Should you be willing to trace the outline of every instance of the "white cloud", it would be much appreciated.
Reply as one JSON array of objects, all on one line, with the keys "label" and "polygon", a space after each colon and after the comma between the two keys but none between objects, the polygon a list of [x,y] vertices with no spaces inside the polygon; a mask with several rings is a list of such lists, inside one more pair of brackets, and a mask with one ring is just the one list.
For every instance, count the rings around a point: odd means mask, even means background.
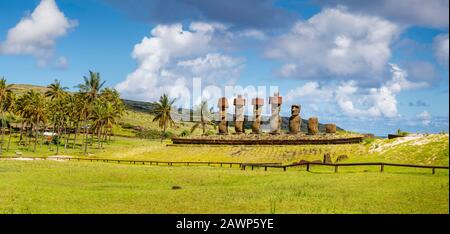
[{"label": "white cloud", "polygon": [[361,88],[357,81],[352,80],[348,81],[344,81],[337,85],[330,84],[324,85],[320,85],[316,82],[308,82],[304,85],[291,90],[286,96],[287,102],[294,102],[298,99],[320,105],[324,109],[335,106],[339,107],[340,111],[327,111],[330,113],[341,113],[346,116],[352,117],[373,118],[377,118],[381,117],[390,118],[400,117],[397,107],[397,101],[396,97],[401,91],[422,88],[428,84],[424,82],[412,82],[407,79],[407,73],[394,64],[390,63],[392,78],[377,88]]},{"label": "white cloud", "polygon": [[448,28],[449,22],[449,0],[429,0],[425,1],[421,0],[376,0],[366,1],[344,0],[315,0],[324,5],[333,7],[339,5],[345,5],[350,10],[354,12],[362,12],[366,14],[376,15],[396,22],[408,26],[415,25],[429,27],[444,28]]},{"label": "white cloud", "polygon": [[315,78],[330,78],[351,79],[356,76],[372,79],[379,77],[386,68],[387,63],[391,55],[390,45],[400,32],[400,28],[395,24],[380,18],[350,13],[342,9],[325,9],[306,21],[297,22],[290,31],[271,42],[271,47],[264,51],[267,57],[286,62],[279,73],[284,76],[304,79]]},{"label": "white cloud", "polygon": [[17,25],[9,30],[7,36],[6,41],[0,44],[0,53],[5,54],[22,54],[31,55],[35,57],[39,66],[45,66],[52,57],[54,52],[54,47],[58,38],[67,34],[68,30],[76,26],[77,22],[69,19],[65,17],[64,13],[59,10],[54,0],[42,0],[36,8],[31,14],[22,18]]},{"label": "white cloud", "polygon": [[69,67],[69,63],[68,59],[64,56],[61,56],[57,58],[55,62],[55,67],[58,69],[63,69],[63,70],[68,68]]},{"label": "white cloud", "polygon": [[421,121],[423,125],[428,126],[431,122],[432,117],[430,113],[428,111],[424,111],[420,113],[416,116],[420,121]]},{"label": "white cloud", "polygon": [[435,56],[439,63],[444,66],[448,67],[449,61],[449,35],[448,33],[446,34],[441,34],[435,37],[433,43],[433,48]]},{"label": "white cloud", "polygon": [[329,89],[331,88],[330,87],[322,86],[317,82],[307,82],[303,86],[295,87],[297,88],[291,90],[287,93],[285,97],[287,101],[292,101],[298,98],[302,99],[303,100],[307,99],[309,103],[310,102],[324,102],[330,101],[333,95],[333,91]]},{"label": "white cloud", "polygon": [[217,84],[227,84],[238,78],[241,71],[244,65],[242,59],[221,54],[220,49],[214,43],[214,32],[227,29],[222,24],[212,24],[195,22],[191,24],[188,30],[183,29],[182,24],[164,25],[158,25],[151,32],[150,37],[144,37],[142,41],[135,45],[132,56],[137,62],[137,66],[136,70],[129,74],[124,81],[116,85],[116,87],[124,97],[140,100],[157,100],[162,93],[167,93],[173,97],[186,100],[190,98],[190,90],[192,86],[192,78],[202,78],[202,85]]}]

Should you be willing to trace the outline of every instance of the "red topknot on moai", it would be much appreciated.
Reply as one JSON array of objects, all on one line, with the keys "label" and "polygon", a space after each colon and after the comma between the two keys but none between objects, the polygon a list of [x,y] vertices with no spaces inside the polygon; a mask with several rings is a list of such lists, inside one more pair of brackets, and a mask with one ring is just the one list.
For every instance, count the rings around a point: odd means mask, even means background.
[{"label": "red topknot on moai", "polygon": [[241,96],[243,95],[238,95],[237,98],[235,98],[233,103],[235,107],[235,128],[236,134],[240,134],[245,132],[244,129],[244,118],[245,118],[244,114],[244,110],[246,102],[246,100]]},{"label": "red topknot on moai", "polygon": [[280,94],[277,92],[275,92],[273,97],[269,97],[269,103],[271,106],[270,128],[270,133],[273,134],[280,134],[281,127],[282,121],[280,114],[282,102],[282,97],[278,95]]},{"label": "red topknot on moai", "polygon": [[260,132],[261,118],[262,107],[264,104],[264,99],[260,98],[255,98],[253,99],[252,100],[252,104],[254,107],[254,111],[253,115],[254,120],[252,126],[252,133],[257,134],[261,133]]},{"label": "red topknot on moai", "polygon": [[226,97],[221,97],[223,98],[219,98],[218,104],[219,112],[219,134],[228,134],[228,128],[227,115],[228,101]]}]

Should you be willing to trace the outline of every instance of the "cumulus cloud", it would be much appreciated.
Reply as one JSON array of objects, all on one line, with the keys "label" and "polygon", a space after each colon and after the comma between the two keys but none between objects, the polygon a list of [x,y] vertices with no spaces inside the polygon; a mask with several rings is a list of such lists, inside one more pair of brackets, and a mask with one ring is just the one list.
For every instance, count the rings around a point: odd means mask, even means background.
[{"label": "cumulus cloud", "polygon": [[400,28],[396,25],[380,18],[350,13],[342,9],[326,9],[305,21],[297,22],[290,31],[271,42],[272,46],[265,51],[265,55],[270,58],[279,60],[285,63],[279,71],[282,76],[302,79],[317,78],[330,78],[351,79],[356,76],[363,77],[370,81],[379,78],[386,69],[387,63],[391,55],[390,45],[400,32]]},{"label": "cumulus cloud", "polygon": [[372,118],[393,118],[400,117],[397,107],[397,96],[401,91],[422,88],[428,85],[424,82],[412,82],[407,79],[407,73],[395,64],[390,64],[391,68],[391,79],[387,81],[377,88],[361,88],[357,81],[352,80],[348,81],[343,81],[336,85],[330,84],[321,85],[316,82],[308,82],[304,85],[291,90],[286,96],[287,102],[295,102],[296,99],[302,100],[313,101],[313,104],[319,104],[327,109],[331,106],[337,106],[340,111],[333,110],[329,113],[341,113],[345,116],[351,117]]},{"label": "cumulus cloud", "polygon": [[351,0],[315,0],[323,6],[334,7],[339,5],[343,5],[353,12],[357,12],[379,16],[396,22],[400,24],[411,26],[414,25],[429,27],[444,28],[448,28],[449,22],[449,0],[429,0],[425,1],[421,0],[373,0],[369,1]]},{"label": "cumulus cloud", "polygon": [[137,68],[127,76],[126,80],[116,85],[116,88],[121,92],[124,97],[140,100],[157,100],[162,93],[166,93],[174,97],[185,100],[190,100],[193,77],[202,79],[202,85],[219,84],[229,84],[239,77],[240,72],[244,66],[244,60],[240,58],[236,58],[222,53],[218,47],[213,42],[214,35],[216,31],[227,30],[220,24],[197,23],[197,22],[190,24],[189,29],[184,30],[182,24],[164,25],[159,25],[153,28],[149,37],[144,37],[141,42],[135,45],[132,56],[137,61]]},{"label": "cumulus cloud", "polygon": [[444,66],[448,67],[449,61],[449,35],[448,33],[446,34],[441,34],[435,37],[433,43],[433,48],[435,56],[439,63]]},{"label": "cumulus cloud", "polygon": [[34,56],[37,60],[39,66],[45,66],[52,57],[54,53],[54,49],[57,39],[67,34],[69,30],[77,25],[76,21],[68,19],[59,9],[54,0],[42,0],[36,8],[31,14],[22,18],[17,25],[9,30],[5,41],[0,44],[0,53],[17,55],[22,54]]},{"label": "cumulus cloud", "polygon": [[69,67],[69,63],[68,59],[64,56],[61,56],[57,58],[54,65],[55,67],[55,68],[63,70],[68,68]]},{"label": "cumulus cloud", "polygon": [[420,113],[416,116],[422,123],[422,124],[426,126],[430,124],[431,122],[432,117],[430,113],[428,111],[424,111]]}]

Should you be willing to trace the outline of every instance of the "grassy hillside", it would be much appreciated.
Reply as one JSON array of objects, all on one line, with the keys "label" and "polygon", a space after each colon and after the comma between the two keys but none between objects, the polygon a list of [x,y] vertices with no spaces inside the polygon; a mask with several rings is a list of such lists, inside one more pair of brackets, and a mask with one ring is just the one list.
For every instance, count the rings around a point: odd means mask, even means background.
[{"label": "grassy hillside", "polygon": [[14,84],[12,87],[13,92],[17,93],[16,94],[20,95],[28,91],[28,90],[32,90],[43,93],[47,91],[47,88],[42,86],[33,85],[25,84]]}]

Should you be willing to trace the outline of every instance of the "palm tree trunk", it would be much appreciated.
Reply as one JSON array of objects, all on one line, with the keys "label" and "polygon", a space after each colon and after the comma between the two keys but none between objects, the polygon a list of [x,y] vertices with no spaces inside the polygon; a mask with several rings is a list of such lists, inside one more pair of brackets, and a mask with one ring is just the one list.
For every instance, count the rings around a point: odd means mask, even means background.
[{"label": "palm tree trunk", "polygon": [[5,119],[4,115],[5,117],[3,110],[2,112],[1,127],[1,134],[2,132],[0,147],[0,156],[3,152],[3,144],[5,131],[4,126],[4,117]]},{"label": "palm tree trunk", "polygon": [[38,139],[38,128],[37,130],[38,127],[39,117],[36,125],[35,134],[34,150],[33,152],[36,152],[37,143]]},{"label": "palm tree trunk", "polygon": [[89,132],[87,124],[87,116],[86,114],[84,122],[85,128],[85,145],[84,154],[87,154],[88,142],[88,134]]},{"label": "palm tree trunk", "polygon": [[161,144],[163,141],[163,139],[165,135],[166,129],[166,124],[164,121],[163,130],[163,134],[161,136]]},{"label": "palm tree trunk", "polygon": [[20,136],[19,141],[19,145],[22,141],[23,133],[24,125],[24,121],[21,122]]},{"label": "palm tree trunk", "polygon": [[60,131],[61,133],[60,128],[58,125],[58,129],[56,137],[57,137],[57,141],[56,142],[57,146],[56,155],[59,155],[60,139],[60,134],[61,136]]},{"label": "palm tree trunk", "polygon": [[67,133],[67,126],[64,127],[65,142],[64,149],[64,153],[65,153],[67,148],[68,142],[70,138],[70,130],[68,134]]},{"label": "palm tree trunk", "polygon": [[98,127],[97,132],[98,149],[100,149],[101,135],[100,137],[101,131],[101,127]]},{"label": "palm tree trunk", "polygon": [[12,134],[12,128],[10,123],[9,130],[9,137],[7,146],[7,150],[5,151],[9,151],[10,147],[10,145]]},{"label": "palm tree trunk", "polygon": [[74,150],[76,143],[76,141],[79,129],[79,122],[77,122],[76,125],[74,139],[73,147],[72,147]]}]

